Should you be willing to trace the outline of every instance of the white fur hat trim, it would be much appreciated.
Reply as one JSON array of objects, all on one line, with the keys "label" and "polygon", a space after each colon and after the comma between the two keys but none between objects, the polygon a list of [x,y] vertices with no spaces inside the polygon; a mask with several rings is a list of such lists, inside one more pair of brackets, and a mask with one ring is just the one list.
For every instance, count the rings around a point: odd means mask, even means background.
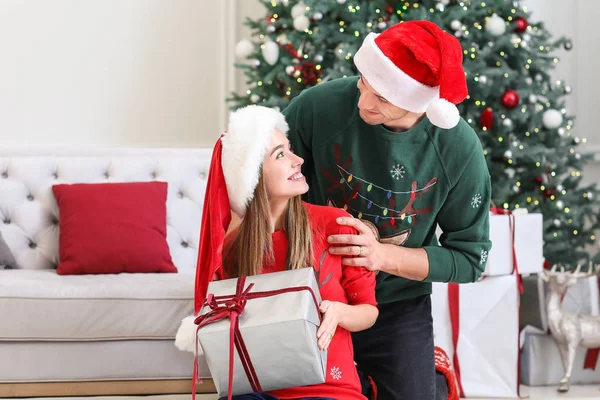
[{"label": "white fur hat trim", "polygon": [[222,166],[230,203],[232,210],[242,218],[245,214],[248,204],[252,201],[255,189],[259,180],[263,160],[275,129],[287,135],[289,127],[282,113],[274,109],[261,106],[247,106],[231,113],[227,132],[222,136]]}]

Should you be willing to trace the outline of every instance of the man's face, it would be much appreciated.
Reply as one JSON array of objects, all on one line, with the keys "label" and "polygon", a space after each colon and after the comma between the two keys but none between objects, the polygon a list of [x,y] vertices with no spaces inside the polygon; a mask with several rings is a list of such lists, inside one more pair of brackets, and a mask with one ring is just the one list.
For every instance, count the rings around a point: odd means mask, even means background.
[{"label": "man's face", "polygon": [[393,105],[389,102],[376,91],[374,90],[365,78],[361,76],[358,82],[357,86],[360,92],[360,98],[358,104],[359,112],[360,116],[367,124],[374,125],[384,124],[398,120],[406,115],[407,111],[398,107]]}]

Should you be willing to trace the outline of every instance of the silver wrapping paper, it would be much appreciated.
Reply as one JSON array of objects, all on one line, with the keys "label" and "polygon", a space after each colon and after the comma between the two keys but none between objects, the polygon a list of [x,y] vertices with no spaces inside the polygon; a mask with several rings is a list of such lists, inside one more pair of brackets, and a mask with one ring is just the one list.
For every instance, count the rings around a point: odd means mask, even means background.
[{"label": "silver wrapping paper", "polygon": [[[521,355],[521,383],[530,386],[541,386],[558,385],[559,381],[563,378],[565,374],[559,350],[553,337],[549,335],[528,333],[526,334]],[[572,375],[570,381],[571,385],[576,384],[583,384],[600,383],[600,364],[593,370],[583,368],[587,349],[578,346],[574,361]]]},{"label": "silver wrapping paper", "polygon": [[[307,291],[301,291],[276,295],[271,297],[248,300],[244,311],[239,320],[240,330],[263,391],[324,383],[327,358],[327,352],[318,349],[316,333],[320,323],[319,312],[316,308],[311,294]],[[219,396],[227,396],[229,373],[230,320],[226,319],[207,325],[199,330],[198,339],[202,348]],[[278,290],[284,288],[306,286],[311,287],[316,296],[319,305],[321,301],[318,285],[312,268],[301,269],[247,277],[245,287],[254,282],[251,292]],[[251,393],[252,389],[237,353],[234,348],[234,364],[233,395]],[[216,296],[231,295],[235,294],[237,279],[210,282],[207,292]],[[206,314],[211,309],[204,307],[200,314]]]}]

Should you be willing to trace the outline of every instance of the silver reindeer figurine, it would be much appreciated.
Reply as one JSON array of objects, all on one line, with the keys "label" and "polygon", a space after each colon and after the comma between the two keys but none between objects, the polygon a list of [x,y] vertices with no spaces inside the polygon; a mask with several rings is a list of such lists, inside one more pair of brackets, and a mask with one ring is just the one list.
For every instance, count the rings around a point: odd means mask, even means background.
[{"label": "silver reindeer figurine", "polygon": [[542,279],[548,284],[548,294],[546,300],[546,307],[549,327],[559,349],[566,375],[559,381],[558,392],[567,392],[570,387],[570,379],[577,347],[592,348],[600,347],[600,317],[562,311],[561,299],[569,287],[574,285],[578,279],[586,278],[597,274],[599,270],[590,263],[587,272],[580,272],[583,265],[579,264],[574,272],[565,272],[564,267],[557,271],[557,265],[553,266],[551,270],[543,270]]}]

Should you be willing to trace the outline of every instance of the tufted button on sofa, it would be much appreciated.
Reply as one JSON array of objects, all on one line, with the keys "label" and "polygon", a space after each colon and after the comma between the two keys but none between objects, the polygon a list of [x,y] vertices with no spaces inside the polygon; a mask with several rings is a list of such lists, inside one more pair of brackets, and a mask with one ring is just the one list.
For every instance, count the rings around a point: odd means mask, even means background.
[{"label": "tufted button on sofa", "polygon": [[[182,318],[193,313],[193,290],[202,210],[211,153],[210,149],[59,149],[38,151],[24,150],[0,150],[0,233],[18,262],[19,269],[0,269],[0,352],[2,359],[15,362],[0,362],[0,385],[8,383],[149,380],[191,379],[193,362],[191,354],[178,351],[173,342],[177,328]],[[73,183],[127,182],[154,180],[168,182],[167,211],[167,240],[173,261],[178,269],[178,274],[57,275],[56,270],[59,260],[59,211],[51,189],[55,183]],[[206,365],[201,363],[201,374],[208,376]]]}]

